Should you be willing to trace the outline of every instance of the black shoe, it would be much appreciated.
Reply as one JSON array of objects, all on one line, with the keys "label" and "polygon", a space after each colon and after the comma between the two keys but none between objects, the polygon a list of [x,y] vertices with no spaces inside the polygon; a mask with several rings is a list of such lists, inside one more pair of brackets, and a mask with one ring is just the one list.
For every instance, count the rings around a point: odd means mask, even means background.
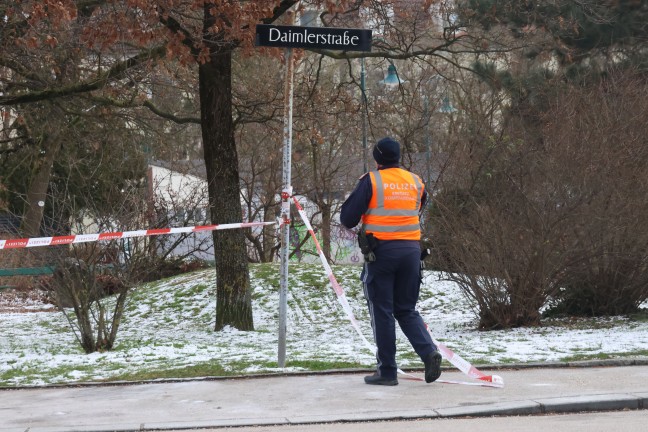
[{"label": "black shoe", "polygon": [[434,351],[428,355],[424,361],[425,367],[425,382],[430,383],[436,381],[440,377],[441,373],[441,369],[440,368],[442,360],[442,356],[438,351]]},{"label": "black shoe", "polygon": [[376,373],[373,375],[363,377],[366,384],[374,385],[378,385],[393,386],[398,385],[398,381],[396,378],[390,379],[391,378],[382,377]]}]

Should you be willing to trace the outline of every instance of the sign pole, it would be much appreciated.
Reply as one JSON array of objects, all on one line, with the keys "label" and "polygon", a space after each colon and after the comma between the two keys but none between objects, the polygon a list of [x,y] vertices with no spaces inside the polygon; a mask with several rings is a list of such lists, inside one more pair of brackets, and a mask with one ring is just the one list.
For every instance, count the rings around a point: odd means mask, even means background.
[{"label": "sign pole", "polygon": [[288,282],[288,273],[290,230],[290,200],[292,195],[291,176],[292,119],[293,109],[293,86],[294,62],[292,48],[285,48],[286,75],[285,79],[284,102],[283,161],[283,188],[281,196],[282,200],[281,213],[282,217],[281,234],[281,249],[280,254],[281,262],[279,300],[278,360],[278,367],[284,368],[286,355],[286,337],[287,323],[286,325]]},{"label": "sign pole", "polygon": [[[337,50],[348,51],[371,51],[372,30],[361,29],[327,28],[257,24],[256,29],[256,45],[260,46],[285,48],[285,66],[284,113],[283,148],[283,187],[281,195],[281,214],[282,222],[280,236],[281,241],[280,258],[281,262],[280,275],[279,304],[278,355],[278,366],[284,369],[286,357],[286,327],[288,280],[288,271],[290,232],[290,201],[293,194],[291,183],[291,163],[294,59],[292,48]],[[289,11],[289,21],[293,22],[295,17],[295,11]]]},{"label": "sign pole", "polygon": [[363,162],[363,174],[368,172],[368,154],[367,131],[368,102],[366,92],[366,83],[365,60],[363,56],[361,59],[361,79],[362,113],[362,146],[363,154],[362,152]]}]

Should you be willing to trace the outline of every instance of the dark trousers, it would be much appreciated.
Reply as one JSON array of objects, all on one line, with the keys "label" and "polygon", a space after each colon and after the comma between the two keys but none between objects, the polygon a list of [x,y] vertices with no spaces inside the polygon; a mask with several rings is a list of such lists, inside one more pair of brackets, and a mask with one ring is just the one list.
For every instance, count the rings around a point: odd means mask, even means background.
[{"label": "dark trousers", "polygon": [[395,322],[396,320],[416,352],[422,360],[436,349],[421,317],[415,308],[418,300],[420,288],[420,247],[418,241],[381,241],[375,251],[376,261],[365,264],[361,276],[364,286],[364,294],[368,304],[377,352],[377,369],[381,376],[392,379],[397,376]]}]

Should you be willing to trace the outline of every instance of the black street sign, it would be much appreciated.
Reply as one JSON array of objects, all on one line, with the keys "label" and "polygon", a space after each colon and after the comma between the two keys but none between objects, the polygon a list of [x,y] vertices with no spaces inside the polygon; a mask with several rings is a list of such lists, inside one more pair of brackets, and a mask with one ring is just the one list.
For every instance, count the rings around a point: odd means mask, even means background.
[{"label": "black street sign", "polygon": [[371,51],[372,34],[371,30],[363,29],[351,29],[316,27],[286,26],[280,26],[260,24],[256,26],[256,45],[270,47],[299,48],[336,50],[349,51]]}]

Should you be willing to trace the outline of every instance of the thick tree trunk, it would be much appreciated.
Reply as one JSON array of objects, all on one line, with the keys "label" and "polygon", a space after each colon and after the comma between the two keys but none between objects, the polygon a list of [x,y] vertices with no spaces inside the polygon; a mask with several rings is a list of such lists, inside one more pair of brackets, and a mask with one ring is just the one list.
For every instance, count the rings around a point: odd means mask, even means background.
[{"label": "thick tree trunk", "polygon": [[[234,135],[234,126],[232,117],[231,84],[232,49],[223,48],[218,53],[215,46],[210,61],[199,65],[199,83],[203,148],[207,174],[211,222],[218,224],[242,222],[242,211],[240,195],[238,158]],[[250,283],[245,238],[243,232],[239,229],[213,231],[217,283],[216,292],[217,298],[215,330],[219,330],[228,325],[241,330],[253,330]]]},{"label": "thick tree trunk", "polygon": [[57,123],[60,130],[42,134],[43,143],[41,147],[42,157],[38,158],[33,169],[31,179],[27,193],[27,203],[21,227],[22,234],[28,237],[36,237],[40,236],[40,228],[43,220],[44,210],[52,170],[56,159],[61,148],[61,136],[60,129],[63,128],[64,122],[60,119]]},{"label": "thick tree trunk", "polygon": [[40,237],[40,229],[44,213],[44,204],[46,200],[50,177],[56,152],[52,151],[46,151],[43,160],[38,162],[35,174],[30,184],[27,194],[27,205],[22,224],[22,232],[25,237]]}]

